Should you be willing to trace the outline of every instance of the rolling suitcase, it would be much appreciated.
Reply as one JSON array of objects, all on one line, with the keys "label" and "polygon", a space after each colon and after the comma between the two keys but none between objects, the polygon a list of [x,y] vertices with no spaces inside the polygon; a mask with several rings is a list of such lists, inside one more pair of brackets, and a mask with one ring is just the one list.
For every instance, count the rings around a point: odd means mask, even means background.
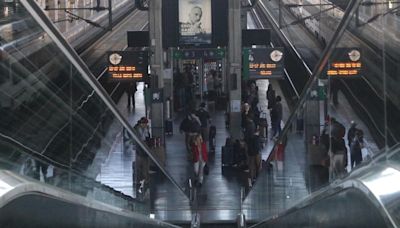
[{"label": "rolling suitcase", "polygon": [[165,122],[165,133],[168,135],[173,135],[173,123],[171,119],[167,119]]},{"label": "rolling suitcase", "polygon": [[260,136],[262,139],[266,139],[268,137],[267,133],[269,132],[267,132],[268,126],[267,117],[267,113],[263,112],[261,112],[260,115],[259,122]]},{"label": "rolling suitcase", "polygon": [[222,160],[222,165],[223,167],[230,166],[232,165],[234,161],[233,152],[233,148],[230,146],[222,146],[221,157],[222,155],[221,162]]},{"label": "rolling suitcase", "polygon": [[297,118],[296,123],[296,131],[298,132],[302,132],[304,129],[304,119],[302,118]]}]

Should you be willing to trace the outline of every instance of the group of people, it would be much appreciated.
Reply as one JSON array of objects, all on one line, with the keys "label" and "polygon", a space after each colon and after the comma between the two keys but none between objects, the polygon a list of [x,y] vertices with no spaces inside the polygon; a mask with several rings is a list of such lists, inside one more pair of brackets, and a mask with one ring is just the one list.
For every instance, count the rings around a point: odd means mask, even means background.
[{"label": "group of people", "polygon": [[[183,120],[180,125],[180,132],[185,134],[185,143],[188,155],[188,160],[193,162],[194,172],[195,176],[195,180],[198,186],[201,186],[203,182],[204,170],[208,160],[208,152],[212,147],[212,138],[215,137],[215,133],[209,132],[209,125],[211,122],[211,118],[209,113],[206,109],[206,104],[201,102],[199,109],[195,109],[191,107]],[[210,141],[209,148],[207,148],[207,141]],[[214,135],[208,134],[210,133]]]},{"label": "group of people", "polygon": [[194,73],[193,73],[191,68],[187,66],[182,73],[179,68],[175,69],[174,76],[174,92],[175,102],[174,102],[176,110],[186,110],[188,106],[194,98],[193,92],[194,80]]},{"label": "group of people", "polygon": [[[348,162],[348,151],[346,146],[345,139],[346,130],[343,124],[339,122],[334,118],[328,117],[324,128],[320,137],[320,142],[322,145],[321,149],[328,152],[329,158],[330,179],[333,180],[342,177],[347,171],[346,167]],[[362,148],[364,147],[363,132],[362,130],[356,127],[357,125],[353,120],[349,129],[347,133],[347,137],[348,147],[350,150],[350,167],[352,168],[358,165],[362,162]]]},{"label": "group of people", "polygon": [[[268,125],[267,123],[266,116],[261,117],[260,112],[258,106],[259,101],[258,98],[258,89],[254,81],[250,81],[247,85],[244,91],[242,98],[244,102],[242,110],[242,126],[245,137],[253,134],[257,128],[261,134],[265,137],[267,136]],[[271,84],[269,84],[267,92],[268,109],[270,110],[270,114],[271,132],[272,130],[271,139],[276,137],[280,134],[281,130],[281,124],[283,112],[281,101],[281,97],[276,95],[276,93]]]},{"label": "group of people", "polygon": [[[261,137],[266,138],[268,134],[268,126],[266,116],[262,116],[259,110],[258,105],[259,101],[258,96],[258,90],[255,81],[249,81],[243,89],[242,98],[244,102],[242,109],[242,122],[243,140],[236,141],[234,145],[234,152],[235,162],[238,166],[247,165],[249,169],[251,179],[254,181],[258,174],[261,167],[261,157],[260,153],[263,145]],[[282,110],[281,97],[276,95],[275,91],[270,83],[267,92],[268,108],[270,111],[270,118],[272,133],[270,138],[275,138],[280,134],[281,130]]]},{"label": "group of people", "polygon": [[261,169],[261,141],[259,131],[260,130],[256,129],[253,135],[247,136],[242,139],[237,139],[233,142],[230,137],[226,139],[225,148],[230,152],[232,157],[231,164],[234,167],[240,170],[249,172],[249,177],[253,184],[255,180],[259,174]]}]

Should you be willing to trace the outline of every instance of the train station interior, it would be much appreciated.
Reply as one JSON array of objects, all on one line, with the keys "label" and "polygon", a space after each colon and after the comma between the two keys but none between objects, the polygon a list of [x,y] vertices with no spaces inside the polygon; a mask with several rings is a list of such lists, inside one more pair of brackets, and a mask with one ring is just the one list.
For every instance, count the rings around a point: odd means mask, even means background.
[{"label": "train station interior", "polygon": [[400,1],[392,0],[0,0],[0,227],[238,227],[400,227]]}]

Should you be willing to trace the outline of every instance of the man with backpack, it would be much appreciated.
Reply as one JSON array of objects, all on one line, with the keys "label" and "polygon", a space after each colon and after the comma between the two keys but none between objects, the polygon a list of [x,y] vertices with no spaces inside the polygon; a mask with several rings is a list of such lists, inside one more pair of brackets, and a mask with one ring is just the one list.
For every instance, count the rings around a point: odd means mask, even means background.
[{"label": "man with backpack", "polygon": [[210,116],[209,112],[205,109],[206,105],[204,102],[202,103],[201,103],[200,107],[201,108],[196,111],[196,115],[199,119],[201,124],[201,134],[204,141],[207,141],[208,139],[208,125],[210,121]]},{"label": "man with backpack", "polygon": [[192,112],[189,112],[183,120],[180,125],[180,131],[181,133],[185,132],[185,141],[186,147],[188,154],[188,160],[192,160],[191,145],[192,138],[197,135],[201,133],[201,122],[199,118]]}]

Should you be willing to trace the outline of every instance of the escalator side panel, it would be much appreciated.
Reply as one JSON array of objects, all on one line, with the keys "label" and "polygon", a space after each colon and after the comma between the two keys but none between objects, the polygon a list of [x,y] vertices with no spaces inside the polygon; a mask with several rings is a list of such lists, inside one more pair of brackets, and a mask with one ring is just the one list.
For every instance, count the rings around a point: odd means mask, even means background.
[{"label": "escalator side panel", "polygon": [[275,219],[272,219],[258,225],[255,227],[327,227],[389,227],[391,226],[371,201],[361,191],[354,188],[349,188],[306,207],[294,210],[286,214]]}]

